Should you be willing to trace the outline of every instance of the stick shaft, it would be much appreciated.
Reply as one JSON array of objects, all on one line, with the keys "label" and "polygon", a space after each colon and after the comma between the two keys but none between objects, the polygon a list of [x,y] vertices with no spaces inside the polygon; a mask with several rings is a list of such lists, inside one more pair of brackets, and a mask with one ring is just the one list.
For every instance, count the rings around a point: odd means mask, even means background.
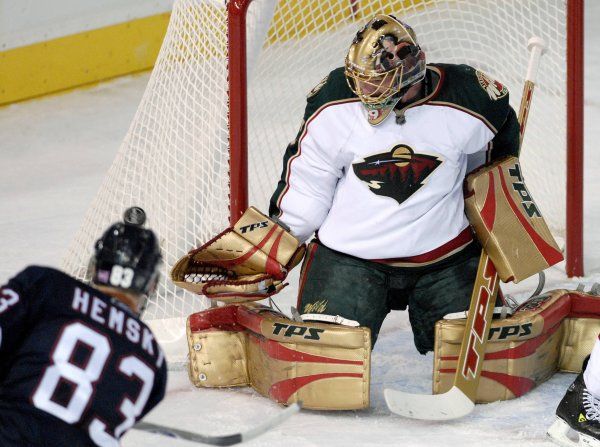
[{"label": "stick shaft", "polygon": [[458,362],[453,385],[458,388],[474,402],[479,382],[494,308],[499,288],[499,279],[495,268],[486,251],[482,250],[473,290]]},{"label": "stick shaft", "polygon": [[277,413],[275,416],[268,418],[253,428],[230,435],[207,435],[178,429],[158,424],[142,422],[137,423],[133,428],[139,430],[176,439],[181,439],[198,443],[219,446],[228,446],[238,444],[253,439],[286,420],[301,409],[301,402],[297,402]]},{"label": "stick shaft", "polygon": [[[460,350],[459,358],[454,380],[454,386],[461,390],[471,400],[475,402],[483,362],[496,299],[499,289],[499,278],[495,268],[486,251],[482,250],[480,260],[471,298],[470,305]],[[519,151],[522,144],[535,85],[535,80],[540,58],[543,53],[545,45],[541,39],[533,37],[529,42],[530,57],[518,115],[518,119],[520,127],[519,144]]]},{"label": "stick shaft", "polygon": [[522,145],[526,125],[529,113],[533,92],[535,85],[533,81],[527,80],[525,82],[519,110],[518,119],[520,127],[520,143],[519,152]]},{"label": "stick shaft", "polygon": [[518,115],[518,119],[520,126],[520,141],[519,152],[522,145],[525,130],[528,118],[536,78],[539,65],[540,59],[545,50],[545,43],[540,37],[534,37],[529,40],[528,47],[530,51],[530,56],[520,105]]}]

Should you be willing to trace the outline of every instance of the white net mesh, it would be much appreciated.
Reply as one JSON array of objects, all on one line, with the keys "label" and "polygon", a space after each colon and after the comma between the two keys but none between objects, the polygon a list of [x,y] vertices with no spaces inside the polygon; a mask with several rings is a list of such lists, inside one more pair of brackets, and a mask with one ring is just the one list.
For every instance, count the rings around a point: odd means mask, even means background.
[{"label": "white net mesh", "polygon": [[[566,41],[565,2],[561,0],[431,0],[377,1],[341,0],[255,0],[250,6],[248,22],[249,85],[248,90],[250,203],[265,211],[279,176],[283,151],[299,129],[307,93],[332,69],[342,65],[347,48],[359,27],[376,12],[392,13],[413,26],[430,62],[467,63],[490,74],[510,88],[513,108],[518,109],[528,57],[527,42],[534,34],[544,38],[549,48],[541,63],[522,155],[523,171],[532,192],[553,230],[560,236],[565,224],[565,139]],[[94,240],[132,204],[146,209],[149,225],[159,236],[165,259],[165,269],[157,296],[152,299],[144,318],[169,323],[176,331],[158,332],[163,342],[183,335],[182,317],[207,306],[205,300],[173,287],[167,273],[177,259],[193,247],[211,238],[228,224],[227,21],[225,2],[214,0],[177,0],[163,45],[145,93],[126,138],[65,259],[64,269],[83,279]]]}]

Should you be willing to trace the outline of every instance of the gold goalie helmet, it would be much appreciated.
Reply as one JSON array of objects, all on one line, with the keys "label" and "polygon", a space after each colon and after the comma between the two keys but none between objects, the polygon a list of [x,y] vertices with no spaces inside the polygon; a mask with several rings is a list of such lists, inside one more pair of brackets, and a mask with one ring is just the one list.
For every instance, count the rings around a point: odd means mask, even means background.
[{"label": "gold goalie helmet", "polygon": [[347,81],[351,89],[360,99],[367,109],[369,123],[375,125],[383,121],[393,109],[407,89],[412,85],[422,80],[425,75],[425,55],[417,43],[416,35],[411,27],[390,15],[379,14],[372,18],[356,35],[349,49],[345,62],[345,72]]}]

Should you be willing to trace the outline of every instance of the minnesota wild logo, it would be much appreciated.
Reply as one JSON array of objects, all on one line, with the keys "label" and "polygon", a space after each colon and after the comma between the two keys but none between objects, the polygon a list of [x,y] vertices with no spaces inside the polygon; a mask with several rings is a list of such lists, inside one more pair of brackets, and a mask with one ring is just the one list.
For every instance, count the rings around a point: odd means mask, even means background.
[{"label": "minnesota wild logo", "polygon": [[326,83],[329,77],[329,75],[328,75],[322,79],[318,84],[313,87],[307,96],[308,100],[309,99],[316,95],[323,87]]},{"label": "minnesota wild logo", "polygon": [[509,90],[503,85],[486,74],[479,70],[476,70],[476,75],[480,85],[486,92],[493,101],[497,100],[507,95]]},{"label": "minnesota wild logo", "polygon": [[363,160],[352,165],[355,175],[368,186],[373,193],[395,199],[400,205],[422,187],[426,180],[431,174],[442,162],[438,157],[425,154],[416,154],[408,145],[400,144],[393,147],[390,151],[369,156]]}]

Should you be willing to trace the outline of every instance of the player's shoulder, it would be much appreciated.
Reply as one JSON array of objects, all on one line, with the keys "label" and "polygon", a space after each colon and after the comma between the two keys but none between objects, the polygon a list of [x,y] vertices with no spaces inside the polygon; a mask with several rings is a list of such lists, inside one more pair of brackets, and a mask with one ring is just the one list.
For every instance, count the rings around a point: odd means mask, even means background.
[{"label": "player's shoulder", "polygon": [[46,278],[50,278],[59,276],[64,275],[64,273],[54,268],[45,266],[34,265],[30,265],[25,268],[15,276],[18,277],[26,277],[33,280],[38,280]]},{"label": "player's shoulder", "polygon": [[70,290],[74,290],[78,287],[84,288],[87,286],[63,272],[54,268],[36,265],[32,265],[27,267],[12,277],[3,287],[10,290],[17,295],[20,302],[33,313],[52,314],[56,313],[54,309],[66,307],[71,295]]},{"label": "player's shoulder", "polygon": [[66,282],[78,282],[77,280],[63,272],[54,268],[44,266],[32,265],[25,268],[14,276],[9,282],[14,286],[20,286],[24,289],[30,289],[43,287],[49,285],[63,284]]},{"label": "player's shoulder", "polygon": [[320,109],[324,106],[351,101],[358,101],[358,97],[351,90],[346,80],[343,67],[339,67],[333,70],[313,87],[307,96],[307,100],[310,110],[314,112]]},{"label": "player's shoulder", "polygon": [[482,71],[466,64],[431,64],[427,67],[440,75],[440,86],[439,90],[433,99],[432,103],[446,104],[474,115],[484,120],[495,130],[499,129],[505,121],[509,107],[509,89],[499,81]]}]

